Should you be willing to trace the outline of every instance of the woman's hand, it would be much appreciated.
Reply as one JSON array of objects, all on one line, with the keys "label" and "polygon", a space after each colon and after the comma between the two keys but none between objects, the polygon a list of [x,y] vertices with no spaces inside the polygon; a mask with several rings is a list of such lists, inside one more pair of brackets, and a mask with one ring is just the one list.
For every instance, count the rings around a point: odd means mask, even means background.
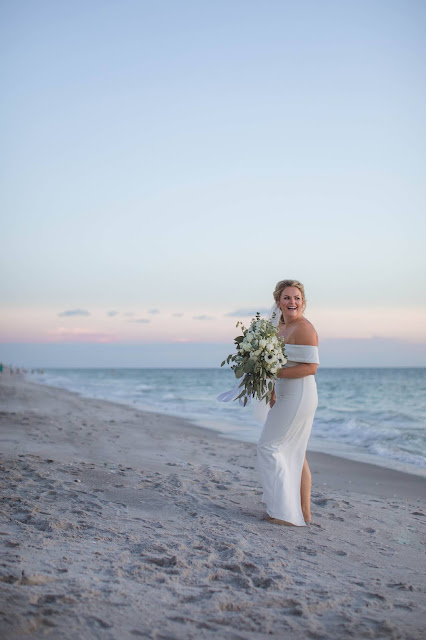
[{"label": "woman's hand", "polygon": [[295,379],[305,377],[311,375],[315,375],[318,367],[318,365],[314,363],[299,363],[293,366],[282,368],[279,372],[277,376],[279,378],[291,379]]}]

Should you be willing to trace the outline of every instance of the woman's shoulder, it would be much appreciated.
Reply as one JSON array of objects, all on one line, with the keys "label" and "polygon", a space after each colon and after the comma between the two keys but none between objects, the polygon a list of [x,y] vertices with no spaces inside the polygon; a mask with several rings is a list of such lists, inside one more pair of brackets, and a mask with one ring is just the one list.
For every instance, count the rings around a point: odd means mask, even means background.
[{"label": "woman's shoulder", "polygon": [[294,343],[300,345],[305,345],[318,346],[318,336],[316,331],[312,323],[305,318],[302,318],[298,324],[293,335]]}]

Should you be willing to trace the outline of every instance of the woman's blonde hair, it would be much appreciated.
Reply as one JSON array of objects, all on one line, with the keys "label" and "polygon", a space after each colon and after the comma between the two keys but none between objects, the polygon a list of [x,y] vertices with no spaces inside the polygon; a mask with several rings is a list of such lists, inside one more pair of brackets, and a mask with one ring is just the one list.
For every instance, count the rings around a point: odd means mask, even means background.
[{"label": "woman's blonde hair", "polygon": [[[302,283],[296,280],[289,279],[285,279],[278,282],[275,287],[273,294],[274,299],[277,305],[278,305],[281,295],[284,289],[288,287],[295,287],[299,289],[301,293],[303,306],[301,307],[304,313],[306,306],[306,299],[305,294],[304,287]],[[284,322],[284,318],[281,312],[280,322]]]}]

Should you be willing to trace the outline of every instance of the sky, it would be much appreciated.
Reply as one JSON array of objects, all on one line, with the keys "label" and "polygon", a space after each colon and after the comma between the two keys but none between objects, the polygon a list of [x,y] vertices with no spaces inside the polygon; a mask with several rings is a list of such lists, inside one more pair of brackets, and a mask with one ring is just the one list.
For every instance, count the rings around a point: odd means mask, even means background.
[{"label": "sky", "polygon": [[426,365],[425,136],[426,4],[421,0],[274,1],[224,0],[189,1],[97,0],[67,2],[18,0],[0,5],[1,148],[0,173],[0,360],[36,366],[71,366],[75,352],[80,366],[91,366],[100,360],[94,353],[108,354],[108,366],[134,364],[131,346],[141,346],[140,366],[150,365],[152,348],[171,366],[216,366],[217,352],[231,351],[236,321],[270,309],[275,282],[288,277],[303,281],[307,295],[306,317],[316,326],[328,365],[357,362],[363,365]]}]

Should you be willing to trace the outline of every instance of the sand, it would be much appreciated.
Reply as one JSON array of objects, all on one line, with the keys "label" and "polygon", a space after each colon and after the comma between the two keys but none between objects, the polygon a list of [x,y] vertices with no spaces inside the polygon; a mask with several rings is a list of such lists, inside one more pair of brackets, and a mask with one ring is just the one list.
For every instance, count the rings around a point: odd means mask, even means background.
[{"label": "sand", "polygon": [[253,444],[227,439],[177,418],[153,414],[31,383],[4,373],[0,376],[2,489],[0,594],[1,598],[0,634],[1,638],[116,639],[262,639],[266,638],[313,639],[369,638],[412,639],[424,637],[425,607],[424,555],[425,481],[419,477],[322,454],[308,453],[313,477],[313,523],[303,528],[277,526],[264,521]]}]

